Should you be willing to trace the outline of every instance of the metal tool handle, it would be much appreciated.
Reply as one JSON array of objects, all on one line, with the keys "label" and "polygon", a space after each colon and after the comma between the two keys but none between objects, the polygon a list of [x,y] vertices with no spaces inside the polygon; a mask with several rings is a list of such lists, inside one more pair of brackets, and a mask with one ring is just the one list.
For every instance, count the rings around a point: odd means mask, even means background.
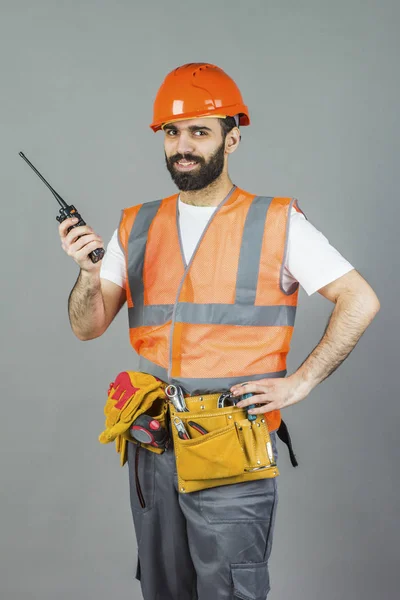
[{"label": "metal tool handle", "polygon": [[190,437],[186,429],[184,424],[180,418],[176,416],[173,419],[173,423],[177,430],[179,439],[180,438],[186,440],[190,439]]},{"label": "metal tool handle", "polygon": [[183,393],[181,388],[177,386],[170,384],[165,389],[165,393],[174,406],[178,412],[189,412],[185,402]]}]

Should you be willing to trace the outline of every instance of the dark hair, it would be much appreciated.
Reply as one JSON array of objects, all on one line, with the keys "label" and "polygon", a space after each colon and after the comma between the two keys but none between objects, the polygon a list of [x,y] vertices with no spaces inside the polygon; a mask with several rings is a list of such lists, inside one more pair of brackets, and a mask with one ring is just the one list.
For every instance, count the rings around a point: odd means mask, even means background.
[{"label": "dark hair", "polygon": [[227,117],[223,119],[221,118],[219,119],[222,131],[223,139],[225,140],[227,134],[235,127],[236,127],[236,122],[234,118],[235,117],[228,116]]}]

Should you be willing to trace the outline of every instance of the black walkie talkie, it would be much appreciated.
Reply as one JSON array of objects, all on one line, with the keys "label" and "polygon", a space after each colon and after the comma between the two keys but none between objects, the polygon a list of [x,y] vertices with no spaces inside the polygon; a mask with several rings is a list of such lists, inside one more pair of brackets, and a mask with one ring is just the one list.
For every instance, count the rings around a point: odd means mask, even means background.
[{"label": "black walkie talkie", "polygon": [[[61,207],[60,210],[60,216],[55,217],[60,224],[67,218],[74,217],[78,219],[78,223],[68,228],[68,232],[75,227],[86,225],[86,223],[73,205],[68,205],[63,199],[50,185],[26,157],[21,151],[19,154],[29,165],[51,191],[57,200]],[[94,264],[102,259],[105,253],[104,248],[97,248],[88,255]]]}]

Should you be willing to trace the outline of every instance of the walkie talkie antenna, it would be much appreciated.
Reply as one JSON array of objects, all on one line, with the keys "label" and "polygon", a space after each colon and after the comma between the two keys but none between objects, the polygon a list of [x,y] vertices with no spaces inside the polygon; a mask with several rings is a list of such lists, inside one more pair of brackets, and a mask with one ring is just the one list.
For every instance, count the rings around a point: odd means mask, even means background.
[{"label": "walkie talkie antenna", "polygon": [[[86,223],[82,218],[75,206],[67,204],[63,199],[44,178],[41,174],[26,157],[23,152],[19,152],[19,154],[29,165],[43,182],[50,190],[61,207],[59,210],[59,216],[56,216],[56,220],[61,224],[67,219],[75,218],[74,224],[69,226],[65,234],[68,234],[71,229],[78,227],[80,228],[86,225]],[[88,255],[92,262],[96,263],[102,259],[105,253],[104,247],[98,247]],[[86,231],[83,235],[87,235]]]},{"label": "walkie talkie antenna", "polygon": [[45,184],[51,191],[62,208],[68,208],[67,204],[63,199],[52,187],[45,179],[41,174],[27,158],[23,153],[24,152],[19,152],[19,156],[20,156],[25,160],[38,176]]}]

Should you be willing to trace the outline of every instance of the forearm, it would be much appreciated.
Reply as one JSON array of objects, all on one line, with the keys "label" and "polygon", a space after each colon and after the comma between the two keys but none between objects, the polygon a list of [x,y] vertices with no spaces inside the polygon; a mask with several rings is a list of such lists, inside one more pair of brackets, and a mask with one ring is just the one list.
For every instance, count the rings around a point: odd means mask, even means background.
[{"label": "forearm", "polygon": [[379,310],[379,302],[376,297],[370,296],[366,297],[360,294],[345,294],[338,298],[321,341],[290,379],[297,381],[298,389],[306,395],[320,383],[336,370],[349,355]]},{"label": "forearm", "polygon": [[68,312],[72,330],[77,337],[82,340],[88,340],[97,337],[103,333],[106,321],[105,308],[101,289],[100,276],[98,271],[94,272],[89,272],[81,270],[75,285],[70,294],[68,304]]}]

